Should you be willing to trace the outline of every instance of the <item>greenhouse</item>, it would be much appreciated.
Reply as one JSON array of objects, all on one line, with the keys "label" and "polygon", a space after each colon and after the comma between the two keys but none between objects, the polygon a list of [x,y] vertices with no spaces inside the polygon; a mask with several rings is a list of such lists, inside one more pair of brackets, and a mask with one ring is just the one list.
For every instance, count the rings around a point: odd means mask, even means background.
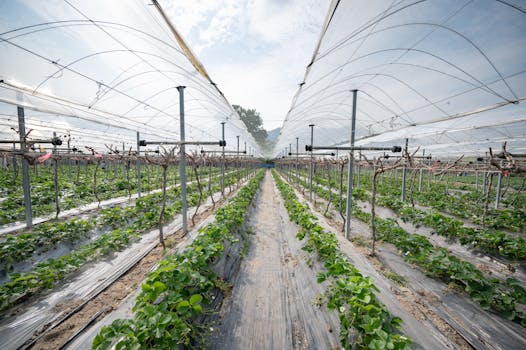
[{"label": "greenhouse", "polygon": [[205,1],[155,0],[104,1],[98,0],[1,1],[0,7],[0,349],[526,349],[526,3],[522,0],[298,0],[284,1],[244,0]]}]

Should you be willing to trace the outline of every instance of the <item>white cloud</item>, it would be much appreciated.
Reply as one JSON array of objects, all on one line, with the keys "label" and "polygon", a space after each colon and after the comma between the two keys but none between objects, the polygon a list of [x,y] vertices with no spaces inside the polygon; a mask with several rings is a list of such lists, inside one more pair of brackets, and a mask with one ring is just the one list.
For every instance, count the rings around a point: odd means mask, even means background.
[{"label": "white cloud", "polygon": [[208,27],[200,32],[200,39],[208,46],[215,43],[228,41],[236,37],[236,33],[240,26],[240,19],[243,14],[243,9],[238,2],[231,1],[223,7],[219,9],[212,18]]},{"label": "white cloud", "polygon": [[329,4],[322,0],[247,0],[242,2],[234,0],[218,1],[177,0],[172,2],[164,1],[162,5],[173,19],[178,29],[230,102],[259,111],[268,130],[280,126],[290,106],[290,102],[300,82],[318,39],[322,24]]}]

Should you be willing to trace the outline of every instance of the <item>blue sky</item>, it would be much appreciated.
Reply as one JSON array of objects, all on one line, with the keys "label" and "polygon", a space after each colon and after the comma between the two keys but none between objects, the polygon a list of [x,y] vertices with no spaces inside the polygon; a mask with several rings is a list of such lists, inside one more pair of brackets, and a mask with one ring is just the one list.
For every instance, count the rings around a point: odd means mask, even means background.
[{"label": "blue sky", "polygon": [[318,39],[330,2],[325,0],[196,0],[161,0],[161,4],[177,28],[230,102],[248,108],[255,108],[261,115],[268,130],[280,126],[289,108],[293,96],[304,75],[306,66],[309,62]]}]

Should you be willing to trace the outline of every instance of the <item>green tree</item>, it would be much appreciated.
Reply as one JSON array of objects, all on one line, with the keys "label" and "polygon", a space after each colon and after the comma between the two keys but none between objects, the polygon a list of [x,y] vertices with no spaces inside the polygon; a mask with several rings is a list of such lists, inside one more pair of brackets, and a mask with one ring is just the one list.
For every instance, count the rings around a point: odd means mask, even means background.
[{"label": "green tree", "polygon": [[262,126],[263,121],[258,112],[254,109],[246,109],[238,105],[233,105],[234,110],[238,113],[241,119],[244,123],[246,125],[247,129],[262,148],[266,148],[267,131]]}]

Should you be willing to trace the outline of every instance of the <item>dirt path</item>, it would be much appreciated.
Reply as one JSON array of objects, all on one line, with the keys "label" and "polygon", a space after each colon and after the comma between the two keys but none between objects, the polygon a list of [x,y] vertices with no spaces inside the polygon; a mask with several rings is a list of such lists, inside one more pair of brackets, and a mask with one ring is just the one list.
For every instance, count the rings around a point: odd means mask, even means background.
[{"label": "dirt path", "polygon": [[249,253],[243,262],[231,296],[225,303],[221,312],[221,320],[215,327],[210,345],[210,349],[328,349],[339,348],[337,315],[315,304],[315,300],[323,293],[324,287],[316,282],[316,267],[307,265],[306,253],[301,250],[302,244],[295,236],[297,231],[296,225],[290,222],[271,174],[268,171],[262,183],[262,188],[256,201],[256,206],[249,223],[254,233]]}]

